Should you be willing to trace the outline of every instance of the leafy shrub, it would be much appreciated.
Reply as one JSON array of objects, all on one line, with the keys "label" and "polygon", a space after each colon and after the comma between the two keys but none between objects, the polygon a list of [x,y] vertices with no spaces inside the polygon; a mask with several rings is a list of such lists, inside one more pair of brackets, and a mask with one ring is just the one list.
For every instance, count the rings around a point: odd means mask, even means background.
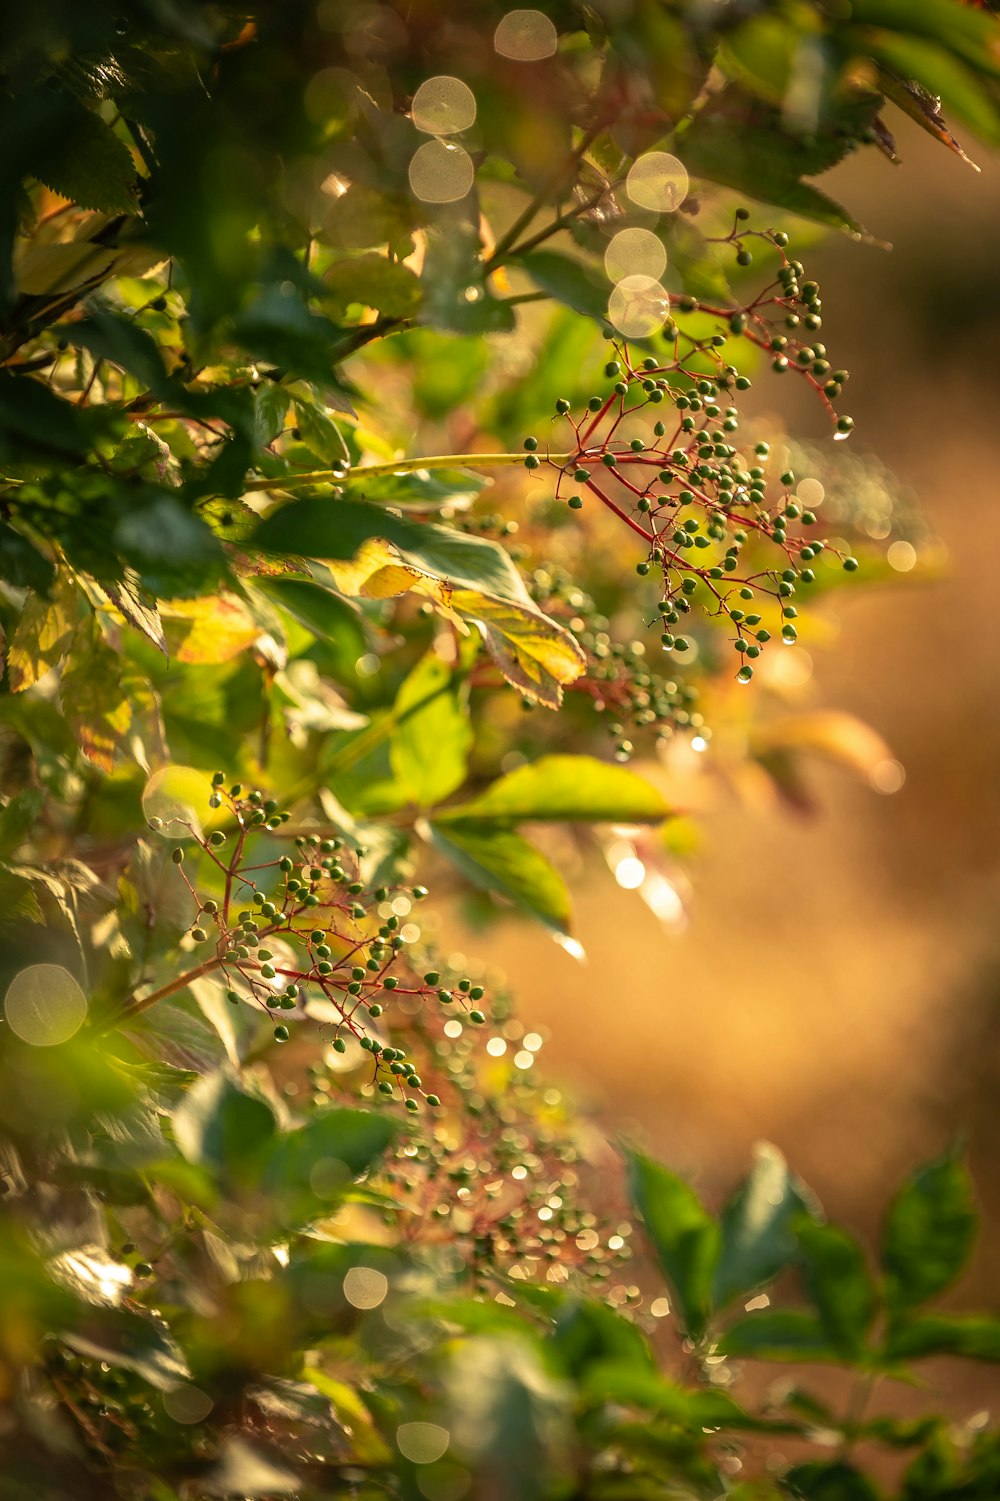
[{"label": "leafy shrub", "polygon": [[[796,255],[818,225],[865,232],[810,180],[861,145],[895,153],[882,110],[890,100],[960,155],[940,103],[990,145],[1000,139],[995,20],[949,0],[789,6],[768,14],[681,4],[500,6],[202,6],[47,4],[8,21],[0,44],[3,240],[0,286],[0,625],[4,631],[0,1120],[4,1495],[78,1496],[717,1497],[992,1497],[1000,1487],[996,1433],[886,1402],[929,1356],[998,1359],[997,1322],[935,1310],[967,1260],[977,1219],[965,1168],[951,1154],[917,1172],[892,1202],[876,1260],[835,1225],[771,1147],[715,1218],[681,1180],[631,1146],[603,1147],[533,1067],[533,1037],[477,963],[436,957],[423,880],[456,892],[479,921],[514,906],[578,948],[554,830],[640,829],[655,864],[687,837],[648,752],[709,745],[716,725],[742,724],[748,753],[795,799],[803,738],[767,714],[781,653],[818,631],[824,601],[855,576],[888,577],[892,544],[921,552],[922,522],[876,466],[748,422],[739,403],[762,366],[805,383],[844,440],[846,376],[824,346],[821,291]],[[770,1360],[829,1369],[765,1389],[758,1374]],[[625,1158],[628,1206],[599,1178]],[[863,524],[876,507],[886,545],[873,546]]]}]

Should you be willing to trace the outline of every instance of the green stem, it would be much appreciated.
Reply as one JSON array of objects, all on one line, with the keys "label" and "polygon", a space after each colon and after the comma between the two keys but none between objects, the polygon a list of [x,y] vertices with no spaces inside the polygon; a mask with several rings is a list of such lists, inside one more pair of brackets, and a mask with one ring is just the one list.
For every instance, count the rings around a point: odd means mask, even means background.
[{"label": "green stem", "polygon": [[[379,464],[359,466],[353,469],[324,469],[277,477],[262,477],[250,480],[244,485],[245,491],[282,490],[293,486],[344,481],[348,479],[365,481],[369,479],[425,470],[436,471],[457,468],[489,469],[524,464],[526,453],[472,453],[406,458]],[[544,456],[551,462],[561,466],[572,458],[573,454],[552,454]]]}]

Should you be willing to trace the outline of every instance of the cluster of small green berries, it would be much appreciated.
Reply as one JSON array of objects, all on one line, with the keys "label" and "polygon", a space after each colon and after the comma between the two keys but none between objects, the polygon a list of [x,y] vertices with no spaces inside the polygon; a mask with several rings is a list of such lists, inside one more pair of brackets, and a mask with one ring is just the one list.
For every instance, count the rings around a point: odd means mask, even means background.
[{"label": "cluster of small green berries", "polygon": [[[424,886],[373,887],[361,877],[362,849],[315,833],[296,835],[274,858],[263,858],[257,835],[276,835],[289,820],[274,800],[236,784],[227,788],[224,773],[215,773],[209,802],[213,810],[226,808],[232,828],[193,837],[207,859],[213,895],[199,891],[185,870],[185,846],[177,845],[171,855],[199,908],[188,937],[195,945],[214,943],[214,964],[225,981],[230,1004],[253,1003],[268,1012],[299,1012],[310,998],[324,997],[341,1016],[332,1047],[342,1053],[352,1036],[371,1057],[377,1093],[401,1099],[410,1112],[418,1110],[418,1095],[435,1108],[439,1096],[425,1090],[419,1072],[402,1050],[385,1044],[381,1018],[392,1000],[402,998],[460,1011],[476,1026],[486,1022],[483,987],[461,976],[452,991],[433,968],[419,974],[409,952],[419,938],[419,927],[401,918],[428,894]],[[277,1017],[273,1036],[278,1043],[290,1040],[289,1025]]]},{"label": "cluster of small green berries", "polygon": [[697,708],[698,690],[693,684],[679,682],[658,672],[648,657],[643,640],[615,641],[610,621],[565,570],[551,564],[533,571],[527,579],[534,600],[547,615],[558,620],[573,633],[588,657],[588,672],[578,685],[607,725],[618,761],[628,761],[635,750],[637,736],[650,731],[663,742],[680,730],[701,730],[704,722]]},{"label": "cluster of small green berries", "polygon": [[[798,498],[794,472],[769,473],[769,445],[738,448],[740,413],[732,398],[751,382],[723,357],[729,339],[747,339],[770,353],[775,370],[796,369],[830,410],[848,375],[831,369],[824,344],[802,340],[821,327],[819,288],[805,279],[801,264],[784,256],[784,235],[763,236],[783,254],[775,284],[752,303],[738,309],[712,307],[687,296],[677,300],[678,315],[696,312],[715,321],[712,334],[688,334],[673,319],[664,333],[672,348],[668,357],[631,358],[628,345],[616,338],[604,371],[611,392],[592,396],[583,415],[575,419],[565,398],[556,403],[556,415],[569,421],[574,437],[570,459],[545,460],[558,470],[556,498],[578,512],[589,497],[619,517],[644,543],[636,574],[661,578],[662,650],[683,655],[689,645],[683,621],[695,605],[730,625],[739,681],[748,682],[763,648],[773,637],[790,644],[797,639],[795,593],[816,583],[819,565],[857,571],[857,560],[814,532],[817,516]],[[524,440],[529,468],[541,464],[536,437]],[[850,433],[852,419],[834,414],[838,437]]]}]

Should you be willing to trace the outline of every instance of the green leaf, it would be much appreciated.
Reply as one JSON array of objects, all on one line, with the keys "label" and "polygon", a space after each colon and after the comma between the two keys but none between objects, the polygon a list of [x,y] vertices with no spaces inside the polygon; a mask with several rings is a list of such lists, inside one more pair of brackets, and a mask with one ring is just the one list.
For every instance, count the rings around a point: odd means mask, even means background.
[{"label": "green leaf", "polygon": [[586,671],[587,659],[573,635],[536,609],[518,605],[473,590],[455,590],[450,599],[451,607],[479,626],[489,653],[506,679],[526,698],[554,710],[561,706],[564,686],[577,680]]},{"label": "green leaf", "polygon": [[[405,560],[455,586],[486,592],[527,605],[531,601],[522,579],[504,549],[485,539],[464,535],[442,526],[423,524],[396,515],[380,507],[351,499],[304,499],[281,507],[263,522],[253,540],[262,549],[279,552],[291,551],[322,559],[345,561],[354,559],[366,541],[381,538],[393,544]],[[351,482],[363,483],[363,469],[350,476]]]},{"label": "green leaf", "polygon": [[[730,186],[762,201],[791,211],[809,219],[848,231],[856,237],[866,237],[866,232],[850,214],[818,189],[803,181],[804,177],[816,175],[835,165],[850,150],[850,134],[829,131],[808,137],[791,134],[783,122],[781,111],[744,94],[736,85],[730,84],[696,117],[677,146],[691,175]],[[868,114],[874,116],[877,95]]]},{"label": "green leaf", "polygon": [[518,833],[496,828],[488,824],[463,823],[443,829],[430,823],[428,831],[434,845],[474,884],[511,901],[560,933],[568,933],[571,916],[569,895],[562,877],[546,858]]},{"label": "green leaf", "polygon": [[790,1494],[804,1501],[879,1501],[880,1493],[868,1478],[852,1465],[842,1461],[827,1462],[809,1462],[794,1466],[785,1475],[784,1482]]},{"label": "green leaf", "polygon": [[394,708],[396,723],[390,746],[390,759],[394,774],[404,789],[407,799],[419,807],[427,807],[448,797],[465,780],[469,752],[474,741],[466,695],[461,680],[432,650],[422,659],[404,681],[396,697]]},{"label": "green leaf", "polygon": [[712,1307],[712,1284],[720,1249],[720,1227],[703,1206],[690,1186],[659,1164],[637,1152],[628,1151],[626,1155],[629,1171],[630,1192],[633,1205],[645,1225],[654,1251],[673,1292],[683,1329],[691,1338],[698,1339],[705,1333]]},{"label": "green leaf", "polygon": [[142,1315],[119,1308],[102,1309],[99,1319],[80,1328],[63,1331],[62,1338],[69,1347],[88,1358],[133,1371],[154,1388],[167,1391],[190,1377],[182,1352],[165,1326],[151,1315]]},{"label": "green leaf", "polygon": [[40,593],[47,593],[54,578],[54,565],[39,552],[32,542],[26,537],[4,522],[0,522],[0,578],[18,588],[31,589]]},{"label": "green leaf", "polygon": [[821,1320],[815,1315],[795,1310],[767,1309],[752,1314],[733,1325],[722,1338],[720,1345],[721,1352],[736,1358],[755,1358],[796,1362],[838,1360],[838,1353],[828,1338]]},{"label": "green leaf", "polygon": [[112,540],[140,578],[143,587],[154,597],[169,599],[198,597],[211,593],[225,574],[225,558],[221,544],[204,522],[185,508],[176,497],[165,492],[147,492],[135,496],[134,507],[118,521]]},{"label": "green leaf", "polygon": [[296,393],[294,400],[296,419],[305,446],[321,461],[332,465],[350,463],[350,451],[340,428],[317,398],[308,399]]},{"label": "green leaf", "polygon": [[239,1186],[250,1186],[258,1181],[262,1165],[277,1129],[274,1111],[261,1096],[246,1094],[229,1071],[219,1070],[200,1079],[185,1096],[173,1116],[173,1131],[178,1148],[189,1162],[223,1171]]},{"label": "green leaf", "polygon": [[555,1329],[548,1343],[557,1359],[569,1377],[579,1379],[598,1362],[612,1362],[651,1373],[655,1368],[653,1354],[646,1338],[636,1326],[613,1309],[597,1301],[568,1298],[561,1302],[555,1316]]},{"label": "green leaf", "polygon": [[75,602],[71,586],[63,582],[50,600],[36,593],[28,596],[9,644],[7,655],[8,681],[11,691],[16,693],[29,689],[61,660],[69,646],[76,623]]},{"label": "green leaf", "polygon": [[299,1128],[271,1137],[263,1167],[260,1185],[281,1224],[294,1229],[321,1215],[330,1213],[353,1182],[380,1160],[398,1132],[397,1122],[372,1110],[328,1109]]},{"label": "green leaf", "polygon": [[892,1327],[885,1343],[885,1354],[892,1361],[908,1360],[937,1355],[946,1354],[991,1362],[1000,1362],[1000,1320],[986,1316],[963,1317],[944,1315],[909,1317]]},{"label": "green leaf", "polygon": [[110,214],[132,214],[138,211],[137,175],[130,151],[125,144],[97,114],[63,95],[59,100],[61,129],[58,138],[40,141],[34,151],[29,151],[29,171],[45,185],[84,208]]},{"label": "green leaf", "polygon": [[916,37],[864,32],[864,45],[867,51],[881,63],[903,78],[915,80],[935,98],[941,100],[952,114],[977,133],[980,138],[992,145],[1000,144],[1000,112],[987,90],[979,82],[973,69],[957,59],[944,47]]},{"label": "green leaf", "polygon": [[997,34],[995,18],[983,12],[954,4],[952,0],[851,0],[851,18],[855,24],[881,27],[891,32],[923,37],[955,52],[978,71],[1000,79],[1000,56],[997,49]]},{"label": "green leaf", "polygon": [[611,286],[606,276],[577,260],[556,252],[536,251],[521,257],[519,262],[539,287],[575,311],[593,319],[602,321],[606,319]]},{"label": "green leaf", "polygon": [[588,756],[551,755],[519,768],[496,781],[473,800],[436,813],[437,823],[473,820],[507,826],[528,821],[561,821],[608,822],[628,824],[657,823],[669,817],[671,811],[659,792],[643,778],[624,767],[612,765]]},{"label": "green leaf", "polygon": [[420,305],[423,293],[420,281],[408,267],[376,254],[366,255],[336,262],[324,275],[325,289],[336,310],[342,313],[353,303],[371,307],[387,317],[400,319],[412,316]]},{"label": "green leaf", "polygon": [[855,1359],[863,1354],[867,1335],[876,1312],[876,1293],[863,1252],[857,1242],[839,1227],[800,1218],[796,1230],[802,1261],[804,1281],[830,1343],[844,1356]]},{"label": "green leaf", "polygon": [[29,788],[10,797],[0,813],[0,860],[6,859],[15,852],[33,827],[44,802],[44,792],[38,788]]},{"label": "green leaf", "polygon": [[132,722],[132,705],[127,678],[123,675],[119,658],[94,632],[87,632],[66,663],[60,681],[60,700],[65,717],[87,759],[107,773],[113,770],[117,752]]},{"label": "green leaf", "polygon": [[885,1228],[881,1258],[886,1274],[886,1297],[891,1308],[900,1308],[923,1302],[944,1290],[957,1276],[968,1259],[975,1235],[978,1219],[967,1169],[958,1159],[948,1156],[926,1165],[903,1186],[890,1207]]},{"label": "green leaf", "polygon": [[796,1250],[794,1224],[798,1215],[807,1208],[802,1185],[793,1177],[783,1156],[777,1148],[766,1142],[756,1148],[756,1160],[752,1171],[724,1208],[720,1217],[721,1247],[714,1285],[714,1296],[717,1306],[723,1307],[739,1295],[756,1289],[772,1279],[793,1260]]}]

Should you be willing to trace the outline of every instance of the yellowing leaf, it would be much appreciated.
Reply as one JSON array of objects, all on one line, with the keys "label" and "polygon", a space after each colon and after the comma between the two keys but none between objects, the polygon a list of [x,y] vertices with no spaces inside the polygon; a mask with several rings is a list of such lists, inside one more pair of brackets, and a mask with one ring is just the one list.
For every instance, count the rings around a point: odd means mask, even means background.
[{"label": "yellowing leaf", "polygon": [[246,608],[234,596],[219,595],[186,601],[174,601],[160,607],[170,638],[180,643],[174,648],[177,661],[193,664],[224,662],[230,660],[253,643],[260,633],[260,628]]},{"label": "yellowing leaf", "polygon": [[479,625],[489,652],[507,680],[526,697],[555,710],[561,704],[563,687],[577,680],[587,668],[585,655],[573,636],[539,611],[468,590],[455,590],[450,601],[457,612]]},{"label": "yellowing leaf", "polygon": [[10,643],[7,658],[9,685],[13,692],[23,691],[31,687],[52,668],[57,665],[67,649],[76,623],[75,600],[71,584],[62,579],[50,601],[38,594],[31,594],[25,605]]},{"label": "yellowing leaf", "polygon": [[81,656],[71,659],[61,678],[60,695],[64,714],[77,739],[83,754],[104,772],[113,771],[116,754],[132,722],[132,709],[119,658],[101,642],[92,640]]},{"label": "yellowing leaf", "polygon": [[527,697],[555,710],[561,702],[563,687],[577,679],[586,668],[586,657],[572,635],[535,608],[525,594],[525,602],[471,587],[457,587],[448,580],[418,566],[389,540],[374,537],[363,543],[352,561],[331,561],[328,565],[339,589],[346,594],[388,599],[411,590],[430,598],[454,621],[471,621],[479,627],[488,651],[508,681]]}]

